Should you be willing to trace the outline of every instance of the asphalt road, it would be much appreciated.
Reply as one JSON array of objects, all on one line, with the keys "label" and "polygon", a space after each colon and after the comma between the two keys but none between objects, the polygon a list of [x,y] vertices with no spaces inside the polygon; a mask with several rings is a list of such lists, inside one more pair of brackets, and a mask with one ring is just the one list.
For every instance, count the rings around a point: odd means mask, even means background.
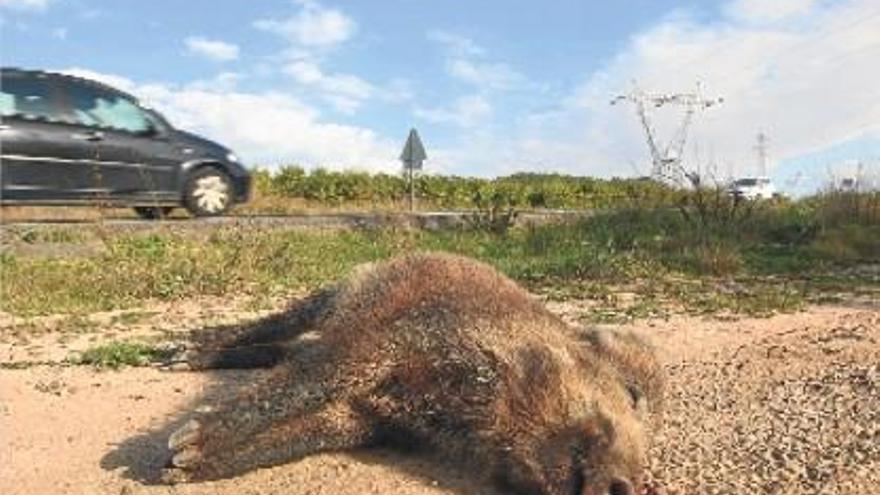
[{"label": "asphalt road", "polygon": [[[464,225],[474,212],[454,211],[436,211],[434,212],[400,213],[341,213],[281,215],[229,216],[205,218],[175,218],[159,220],[146,220],[133,218],[69,219],[4,219],[0,214],[0,225],[5,230],[16,230],[55,227],[100,226],[104,228],[124,230],[147,230],[159,227],[165,227],[189,229],[214,228],[221,226],[274,227],[364,228],[396,225],[417,227],[427,229],[439,229]],[[537,212],[522,212],[515,221],[524,224],[536,224],[575,218],[590,214],[583,211],[548,210]]]}]

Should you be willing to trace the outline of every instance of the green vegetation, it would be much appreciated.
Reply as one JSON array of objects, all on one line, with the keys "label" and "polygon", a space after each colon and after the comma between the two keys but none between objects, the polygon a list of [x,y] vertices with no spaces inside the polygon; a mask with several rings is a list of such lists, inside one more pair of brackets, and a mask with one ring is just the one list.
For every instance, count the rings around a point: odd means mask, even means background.
[{"label": "green vegetation", "polygon": [[[490,198],[503,198],[504,202],[514,207],[536,209],[607,209],[648,202],[653,203],[667,202],[676,195],[674,191],[653,181],[637,179],[615,179],[609,180],[553,174],[532,174],[521,173],[490,180],[471,177],[424,175],[416,178],[416,189],[420,204],[430,208],[457,209],[469,209]],[[250,209],[284,209],[285,201],[296,200],[328,206],[345,205],[380,207],[384,205],[403,204],[408,196],[408,184],[402,176],[349,171],[341,172],[318,169],[308,172],[297,166],[286,166],[273,173],[263,170],[254,171],[255,203]]]},{"label": "green vegetation", "polygon": [[8,255],[0,258],[0,273],[4,282],[0,287],[0,298],[6,311],[25,315],[95,311],[135,307],[150,299],[171,300],[203,295],[223,295],[235,292],[264,293],[300,287],[313,287],[335,277],[361,262],[387,256],[387,241],[367,238],[361,233],[317,233],[226,229],[218,231],[205,240],[189,238],[179,233],[139,235],[122,235],[105,239],[105,249],[99,256],[84,258],[44,259],[20,258]]},{"label": "green vegetation", "polygon": [[[764,314],[798,308],[808,300],[828,300],[829,294],[880,285],[875,275],[859,275],[850,268],[880,263],[880,194],[829,194],[795,202],[782,200],[757,203],[736,202],[716,191],[698,190],[660,206],[619,208],[569,223],[509,228],[510,203],[489,198],[489,217],[475,220],[462,229],[430,232],[396,228],[344,231],[269,230],[245,227],[220,229],[203,238],[169,230],[158,233],[106,235],[102,252],[96,256],[53,259],[0,256],[0,297],[5,311],[20,315],[87,312],[142,306],[147,300],[173,300],[205,295],[243,295],[271,297],[317,287],[347,273],[354,265],[414,250],[439,250],[459,253],[485,260],[532,288],[553,298],[576,297],[595,301],[599,307],[592,318],[604,321],[672,312]],[[613,297],[616,290],[635,294],[634,301],[622,302]]]},{"label": "green vegetation", "polygon": [[71,364],[89,365],[103,369],[118,369],[125,366],[144,366],[161,358],[164,353],[153,346],[137,342],[117,341],[90,348],[80,354],[68,360]]}]

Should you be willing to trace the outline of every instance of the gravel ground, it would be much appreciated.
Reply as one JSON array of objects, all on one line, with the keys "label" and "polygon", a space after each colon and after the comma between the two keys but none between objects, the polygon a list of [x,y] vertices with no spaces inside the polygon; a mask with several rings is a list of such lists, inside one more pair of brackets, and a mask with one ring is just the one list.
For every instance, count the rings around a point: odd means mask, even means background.
[{"label": "gravel ground", "polygon": [[[651,483],[661,494],[880,494],[880,313],[874,310],[816,306],[804,312],[765,319],[718,320],[688,317],[636,322],[631,328],[654,339],[669,374],[669,394],[650,462]],[[0,485],[4,494],[104,493],[116,495],[149,494],[413,494],[493,494],[490,490],[426,459],[382,451],[315,456],[296,463],[258,471],[234,479],[172,488],[153,484],[168,454],[164,445],[168,432],[187,418],[181,415],[215,378],[201,373],[169,373],[143,367],[115,372],[97,372],[85,367],[31,366],[25,369],[0,369]],[[14,338],[0,344],[0,364],[22,359],[51,361],[64,354],[58,347],[71,344],[50,332],[23,344]],[[576,304],[551,304],[551,309],[576,320]],[[247,372],[221,375],[222,380],[248,380]]]},{"label": "gravel ground", "polygon": [[668,362],[669,388],[666,413],[662,419],[651,461],[651,470],[656,484],[670,493],[729,494],[767,493],[778,494],[880,494],[880,315],[875,312],[844,313],[819,326],[809,321],[768,335],[755,335],[753,340],[695,359]]}]

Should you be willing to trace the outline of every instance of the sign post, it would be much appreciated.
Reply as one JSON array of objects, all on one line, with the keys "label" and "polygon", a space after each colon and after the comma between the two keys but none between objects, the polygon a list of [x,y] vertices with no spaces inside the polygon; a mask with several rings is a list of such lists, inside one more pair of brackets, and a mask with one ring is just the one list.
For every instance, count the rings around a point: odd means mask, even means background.
[{"label": "sign post", "polygon": [[424,147],[416,129],[412,128],[400,156],[400,159],[408,173],[410,193],[409,204],[410,212],[414,212],[415,208],[415,195],[414,174],[415,170],[421,170],[423,166],[423,162],[427,157]]}]

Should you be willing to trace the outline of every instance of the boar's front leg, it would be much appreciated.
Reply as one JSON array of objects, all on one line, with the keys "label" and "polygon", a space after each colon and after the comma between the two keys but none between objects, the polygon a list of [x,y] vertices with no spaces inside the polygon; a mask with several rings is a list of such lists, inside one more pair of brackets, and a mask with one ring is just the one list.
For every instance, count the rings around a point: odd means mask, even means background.
[{"label": "boar's front leg", "polygon": [[373,430],[372,423],[351,407],[345,392],[327,387],[320,381],[308,381],[297,384],[279,384],[280,373],[276,373],[255,389],[209,411],[199,414],[170,436],[169,445],[173,455],[164,477],[167,482],[196,481],[230,477],[258,468],[282,464],[317,452],[345,449],[363,445],[371,440]]}]

